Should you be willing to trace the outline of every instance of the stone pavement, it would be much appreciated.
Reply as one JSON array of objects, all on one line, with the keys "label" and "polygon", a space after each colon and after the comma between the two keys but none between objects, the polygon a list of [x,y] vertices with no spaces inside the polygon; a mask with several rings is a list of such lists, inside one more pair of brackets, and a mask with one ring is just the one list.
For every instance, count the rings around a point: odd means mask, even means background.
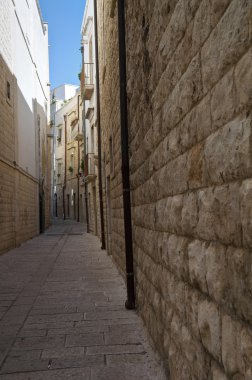
[{"label": "stone pavement", "polygon": [[1,256],[0,257],[0,380],[62,380],[66,379],[83,380],[92,380],[165,379],[162,369],[149,345],[140,319],[134,311],[125,311],[124,304],[126,297],[125,286],[112,261],[105,251],[100,251],[100,244],[97,238],[84,232],[84,225],[67,221],[55,224],[44,234]]}]

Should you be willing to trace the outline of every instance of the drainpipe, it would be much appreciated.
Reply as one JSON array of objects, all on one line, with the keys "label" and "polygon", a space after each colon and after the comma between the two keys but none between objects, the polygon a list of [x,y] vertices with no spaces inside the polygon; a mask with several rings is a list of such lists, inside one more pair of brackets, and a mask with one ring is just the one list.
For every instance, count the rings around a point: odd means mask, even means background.
[{"label": "drainpipe", "polygon": [[[86,130],[85,107],[85,100],[82,94],[82,102],[83,106],[82,111],[83,129],[84,148],[84,155],[83,159],[85,160],[87,150],[86,143]],[[89,223],[88,204],[88,190],[87,183],[85,180],[85,167],[84,170],[84,177],[85,201],[86,218],[87,228],[87,233],[89,233],[90,232],[89,227]],[[84,71],[84,47],[82,44],[81,48],[82,58],[82,67]]]},{"label": "drainpipe", "polygon": [[67,140],[67,115],[64,115],[65,131],[65,165],[64,176],[63,193],[63,214],[64,220],[66,219],[66,215],[65,198],[66,181],[67,173]]},{"label": "drainpipe", "polygon": [[[80,192],[80,169],[79,171],[80,165],[80,146],[79,137],[78,140],[78,153],[77,151],[78,157],[78,166],[77,183],[77,222],[81,221],[80,220],[80,206],[79,202]],[[78,113],[78,135],[79,133],[79,119],[80,113],[79,106],[80,100],[80,96],[79,94],[77,98],[78,100],[78,109],[77,107]]]},{"label": "drainpipe", "polygon": [[[85,201],[86,217],[87,229],[87,233],[91,232],[90,231],[89,224],[89,218],[88,201],[88,188],[87,183],[85,179],[85,167],[84,169],[84,177],[85,185],[84,183],[85,195]],[[85,101],[83,98],[83,127],[84,145],[84,155],[83,159],[85,160],[87,150],[86,143],[86,130],[85,113]]]},{"label": "drainpipe", "polygon": [[95,36],[95,40],[96,72],[96,88],[97,110],[97,121],[98,143],[98,169],[99,191],[100,210],[101,228],[101,249],[106,249],[105,240],[104,216],[103,202],[102,183],[102,171],[101,148],[101,134],[100,111],[100,98],[99,75],[99,67],[98,44],[98,37],[97,14],[97,0],[94,0],[94,16]]},{"label": "drainpipe", "polygon": [[119,42],[119,63],[120,97],[120,108],[121,130],[121,137],[122,173],[123,195],[124,221],[125,245],[126,267],[127,297],[125,305],[126,309],[135,309],[134,271],[133,254],[132,227],[131,210],[130,187],[129,164],[128,139],[128,124],[127,101],[126,76],[126,52],[125,29],[125,0],[118,0],[118,20]]}]

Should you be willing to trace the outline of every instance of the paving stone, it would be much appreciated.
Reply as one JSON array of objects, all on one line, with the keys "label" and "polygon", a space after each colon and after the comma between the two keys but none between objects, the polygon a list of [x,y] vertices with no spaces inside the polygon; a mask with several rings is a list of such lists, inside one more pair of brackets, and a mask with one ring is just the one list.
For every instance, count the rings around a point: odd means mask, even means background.
[{"label": "paving stone", "polygon": [[72,322],[79,321],[83,320],[83,313],[68,313],[67,314],[63,314],[43,315],[37,315],[28,317],[26,321],[26,324],[30,324],[49,323],[53,322],[55,323],[68,322],[68,321]]},{"label": "paving stone", "polygon": [[14,301],[17,297],[17,295],[15,294],[1,294],[0,292],[0,304],[1,306],[1,302],[4,301]]},{"label": "paving stone", "polygon": [[150,372],[146,366],[142,365],[124,365],[122,366],[105,367],[101,368],[91,369],[91,380],[128,380],[136,379],[141,380],[162,379],[159,377],[153,377],[157,375]]},{"label": "paving stone", "polygon": [[65,337],[63,336],[53,336],[47,337],[29,337],[17,338],[14,345],[15,348],[32,349],[43,349],[48,348],[63,347],[64,345]]},{"label": "paving stone", "polygon": [[21,296],[17,298],[14,304],[15,305],[32,305],[36,298],[37,297],[31,296],[26,296],[28,297]]},{"label": "paving stone", "polygon": [[30,360],[39,359],[41,355],[42,351],[43,350],[31,350],[27,351],[21,350],[12,349],[9,353],[9,357],[18,360]]},{"label": "paving stone", "polygon": [[107,333],[104,334],[105,339],[105,343],[106,345],[125,344],[133,344],[140,343],[143,339],[143,333],[140,331],[134,331],[134,329],[131,330],[133,331],[114,331]]},{"label": "paving stone", "polygon": [[[148,355],[141,322],[135,311],[126,311],[124,306],[126,295],[124,283],[107,254],[100,251],[98,239],[88,234],[67,236],[63,235],[52,238],[44,235],[27,242],[23,246],[0,257],[0,276],[1,274],[1,259],[12,269],[0,282],[0,313],[5,312],[4,320],[0,320],[0,364],[0,380],[40,380],[91,379],[91,368],[93,379],[124,379],[127,373],[136,378],[130,371],[132,366],[141,367],[140,375],[149,373],[149,363],[156,363],[152,356]],[[74,228],[77,224],[67,221],[67,228]],[[56,226],[61,231],[66,227],[64,223]],[[53,252],[52,248],[54,244],[61,241]],[[159,380],[162,377],[150,377]]]},{"label": "paving stone", "polygon": [[77,307],[71,306],[66,307],[62,306],[63,307],[56,307],[38,308],[33,308],[30,313],[30,317],[32,315],[40,315],[57,314],[76,313],[77,311]]},{"label": "paving stone", "polygon": [[38,359],[20,360],[15,358],[9,357],[8,357],[4,364],[2,369],[1,370],[1,374],[13,373],[24,372],[39,371],[48,369],[48,360],[43,360],[45,361]]},{"label": "paving stone", "polygon": [[122,327],[122,329],[125,325],[129,325],[129,324],[133,325],[138,324],[138,321],[137,320],[129,319],[109,319],[97,320],[93,319],[95,320],[87,320],[76,322],[75,323],[75,327],[94,326],[102,326],[121,325]]},{"label": "paving stone", "polygon": [[106,355],[106,362],[108,366],[118,365],[131,364],[143,364],[147,362],[148,360],[148,358],[147,354],[138,354],[135,353],[131,354],[120,354],[112,355],[114,354],[108,355]]},{"label": "paving stone", "polygon": [[34,372],[15,374],[0,375],[0,380],[64,380],[62,379],[67,380],[67,379],[72,380],[72,379],[77,380],[90,380],[90,369],[88,368],[82,369],[84,368],[78,369],[79,368],[75,369],[71,369],[57,370],[46,371]]},{"label": "paving stone", "polygon": [[102,320],[107,319],[111,320],[116,319],[128,319],[137,320],[138,318],[135,313],[134,313],[131,311],[103,311],[101,312],[88,312],[84,314],[84,319],[87,320]]},{"label": "paving stone", "polygon": [[87,355],[100,354],[121,354],[126,353],[124,354],[131,353],[145,353],[145,350],[143,346],[139,344],[134,344],[136,345],[130,344],[126,344],[124,345],[112,345],[88,347],[87,350]]},{"label": "paving stone", "polygon": [[96,367],[104,365],[105,361],[104,355],[88,355],[90,356],[85,356],[82,358],[70,357],[72,358],[54,358],[50,360],[50,369],[73,368],[77,368],[82,367],[80,368],[91,367]]},{"label": "paving stone", "polygon": [[[18,336],[21,337],[34,337],[43,336],[47,335],[47,330],[45,329],[31,330],[27,330],[23,329],[19,332]],[[57,335],[61,335],[63,334],[59,334]]]},{"label": "paving stone", "polygon": [[47,334],[48,336],[53,335],[74,335],[90,333],[99,333],[108,332],[109,330],[109,326],[107,325],[95,325],[93,326],[77,326],[72,328],[54,329],[49,329]]},{"label": "paving stone", "polygon": [[65,348],[53,349],[47,349],[43,350],[41,357],[43,359],[62,358],[81,357],[85,356],[84,355],[84,347],[75,347],[67,348],[63,347]]},{"label": "paving stone", "polygon": [[36,329],[40,330],[58,328],[65,328],[72,327],[74,326],[74,322],[49,322],[47,323],[41,323],[35,324],[37,323],[31,324],[26,324],[24,325],[24,329],[29,330],[36,330]]},{"label": "paving stone", "polygon": [[87,346],[100,345],[104,344],[104,340],[103,335],[102,333],[96,334],[98,333],[88,333],[84,334],[74,335],[69,335],[66,337],[66,341],[65,345],[66,347],[83,346]]}]

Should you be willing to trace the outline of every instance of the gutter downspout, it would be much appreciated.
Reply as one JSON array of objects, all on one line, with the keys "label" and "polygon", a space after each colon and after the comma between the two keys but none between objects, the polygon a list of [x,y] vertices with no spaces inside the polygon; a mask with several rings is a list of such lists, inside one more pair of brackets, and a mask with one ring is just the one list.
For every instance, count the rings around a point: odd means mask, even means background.
[{"label": "gutter downspout", "polygon": [[122,166],[121,168],[122,172],[123,196],[124,220],[125,245],[126,267],[127,297],[125,305],[126,309],[135,309],[135,298],[134,275],[133,249],[132,232],[131,204],[130,193],[129,157],[128,146],[128,119],[127,102],[126,73],[126,52],[125,29],[125,0],[118,0],[118,20],[119,42],[119,63],[120,97],[120,108],[121,130],[121,144]]},{"label": "gutter downspout", "polygon": [[[87,233],[91,232],[90,231],[89,224],[89,218],[88,201],[88,190],[87,183],[85,177],[85,167],[84,169],[84,177],[85,185],[84,183],[85,193],[85,203],[86,217],[87,229]],[[86,129],[85,112],[85,101],[83,98],[83,126],[84,132],[83,130],[84,142],[84,157],[83,159],[85,160],[87,150],[86,143]]]},{"label": "gutter downspout", "polygon": [[[86,131],[85,106],[85,100],[83,94],[81,94],[82,96],[82,102],[83,106],[82,111],[82,117],[83,123],[82,128],[83,126],[84,150],[84,156],[83,158],[85,163],[85,158],[87,153],[86,140]],[[85,167],[84,170],[84,177],[85,201],[86,219],[87,229],[87,233],[89,233],[90,232],[89,227],[89,223],[88,204],[88,190],[87,183],[85,179]],[[82,70],[84,70],[84,47],[82,44],[81,48],[82,58]]]},{"label": "gutter downspout", "polygon": [[102,171],[101,148],[101,134],[100,111],[100,97],[99,74],[99,67],[98,44],[98,37],[97,14],[97,0],[94,0],[94,16],[95,36],[95,40],[96,72],[96,88],[97,110],[97,121],[98,143],[98,170],[99,192],[100,209],[101,229],[101,249],[106,249],[105,238],[104,215],[103,201],[102,182]]},{"label": "gutter downspout", "polygon": [[66,169],[67,161],[67,115],[64,115],[65,129],[65,165],[64,176],[63,193],[63,215],[64,221],[66,218],[65,199],[65,197],[66,181],[67,171],[67,167]]},{"label": "gutter downspout", "polygon": [[[80,196],[80,143],[78,138],[78,149],[77,153],[78,157],[78,166],[77,183],[77,222],[81,221],[80,220],[80,204],[79,200]],[[80,96],[79,94],[77,98],[78,104],[78,135],[79,133],[79,127],[80,111],[79,106],[80,108],[79,102],[80,104]]]}]

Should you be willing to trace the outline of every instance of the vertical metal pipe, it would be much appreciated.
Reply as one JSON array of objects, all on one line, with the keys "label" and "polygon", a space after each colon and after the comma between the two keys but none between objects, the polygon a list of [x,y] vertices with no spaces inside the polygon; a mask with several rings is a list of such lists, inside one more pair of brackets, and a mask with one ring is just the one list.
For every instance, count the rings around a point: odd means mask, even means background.
[{"label": "vertical metal pipe", "polygon": [[125,0],[118,0],[118,20],[119,42],[119,68],[120,90],[120,109],[121,131],[121,145],[122,167],[123,200],[124,216],[125,249],[126,261],[126,271],[127,293],[127,299],[125,305],[127,309],[135,309],[134,271],[133,254],[132,228],[131,211],[130,187],[129,164],[128,141],[128,121],[127,102],[126,73],[126,52],[125,29]]},{"label": "vertical metal pipe", "polygon": [[64,119],[65,139],[65,161],[64,176],[63,193],[63,216],[64,220],[66,219],[66,215],[65,198],[66,181],[67,173],[67,115],[64,115]]},{"label": "vertical metal pipe", "polygon": [[[79,201],[80,195],[80,146],[79,137],[78,139],[78,144],[77,149],[78,147],[77,153],[78,159],[78,163],[77,170],[78,168],[77,179],[77,220],[79,223],[80,219],[80,199]],[[77,98],[78,104],[77,103],[78,119],[78,132],[79,134],[79,129],[80,109],[79,111],[80,103],[80,96],[79,94]]]},{"label": "vertical metal pipe", "polygon": [[[83,105],[82,112],[83,128],[84,144],[84,155],[83,159],[85,159],[87,150],[86,143],[86,126],[85,111],[86,113],[85,106],[85,100],[83,94],[82,95],[82,101]],[[89,213],[88,206],[88,191],[87,184],[86,180],[84,185],[85,193],[85,203],[86,217],[87,229],[87,233],[89,233],[90,232],[89,227],[89,216],[88,211]],[[82,58],[82,68],[84,71],[84,48],[83,44],[81,48]],[[85,177],[85,171],[84,173],[84,179]]]},{"label": "vertical metal pipe", "polygon": [[100,212],[101,230],[101,249],[106,249],[105,238],[104,215],[103,203],[102,180],[102,171],[101,148],[101,134],[100,111],[100,97],[99,74],[99,67],[98,44],[98,37],[97,14],[97,0],[94,0],[94,16],[95,38],[95,52],[96,60],[95,58],[96,68],[96,93],[97,105],[96,103],[97,109],[97,121],[98,143],[98,169],[99,191]]}]

